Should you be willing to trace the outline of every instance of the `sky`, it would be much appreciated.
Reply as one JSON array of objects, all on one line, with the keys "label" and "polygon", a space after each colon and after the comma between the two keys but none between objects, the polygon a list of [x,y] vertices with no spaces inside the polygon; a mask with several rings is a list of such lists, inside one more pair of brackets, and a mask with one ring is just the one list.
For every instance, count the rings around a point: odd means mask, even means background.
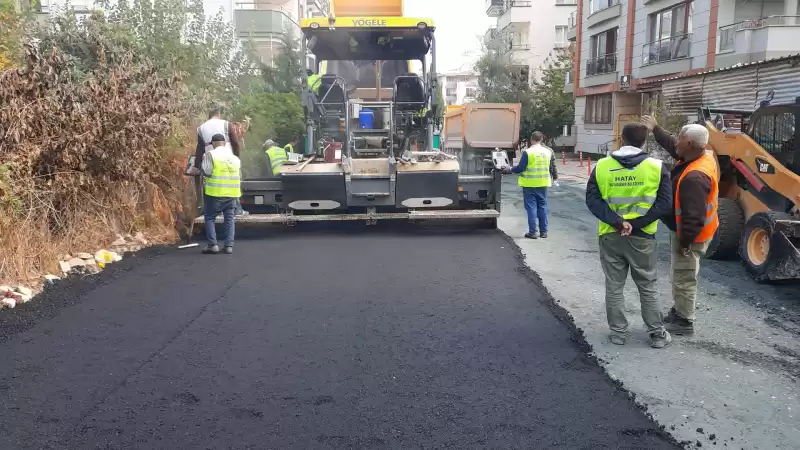
[{"label": "sky", "polygon": [[[441,73],[449,71],[470,70],[481,51],[479,37],[483,36],[488,27],[494,24],[495,20],[485,15],[485,0],[405,0],[405,15],[409,17],[431,18],[436,26],[437,48],[437,72]],[[205,0],[206,14],[213,15],[221,8],[229,10],[232,4],[231,0]]]}]

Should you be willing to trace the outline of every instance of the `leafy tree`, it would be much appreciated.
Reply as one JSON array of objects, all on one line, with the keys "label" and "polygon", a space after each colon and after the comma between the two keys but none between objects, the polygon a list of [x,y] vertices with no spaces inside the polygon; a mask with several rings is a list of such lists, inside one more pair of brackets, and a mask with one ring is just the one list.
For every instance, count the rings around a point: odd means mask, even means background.
[{"label": "leafy tree", "polygon": [[20,41],[22,37],[25,18],[23,14],[18,10],[17,5],[13,0],[0,0],[0,71],[13,67],[20,56]]},{"label": "leafy tree", "polygon": [[249,75],[251,65],[248,55],[237,39],[232,25],[225,20],[221,11],[214,17],[206,18],[202,0],[190,0],[188,4],[182,0],[106,0],[100,4],[105,11],[95,10],[85,21],[79,22],[74,15],[66,11],[51,18],[51,26],[39,33],[41,52],[55,47],[60,49],[73,65],[76,76],[85,76],[97,68],[102,62],[116,64],[130,57],[133,63],[151,65],[162,75],[179,74],[188,89],[184,92],[187,107],[194,113],[207,110],[209,105],[229,102],[236,98],[242,77]]},{"label": "leafy tree", "polygon": [[512,62],[509,53],[504,51],[499,46],[489,45],[484,47],[483,53],[476,63],[475,69],[478,74],[478,82],[479,88],[478,101],[486,103],[520,103],[522,108],[520,122],[520,133],[521,139],[532,134],[536,126],[533,115],[533,94],[527,79],[525,69],[521,69]]},{"label": "leafy tree", "polygon": [[562,126],[573,121],[574,107],[572,96],[563,92],[566,74],[570,67],[571,52],[560,52],[556,54],[556,60],[548,65],[541,73],[539,77],[531,83],[526,68],[513,65],[509,53],[498,46],[490,45],[484,47],[483,53],[474,67],[479,74],[479,101],[490,103],[521,103],[520,134],[521,138],[529,137],[534,131],[540,131],[552,139],[559,135]]},{"label": "leafy tree", "polygon": [[533,99],[533,121],[538,129],[551,139],[560,135],[563,125],[572,123],[574,119],[574,99],[572,94],[563,92],[568,71],[571,70],[572,52],[568,50],[558,50],[553,61],[549,63],[541,72],[541,76],[534,80],[532,89]]},{"label": "leafy tree", "polygon": [[299,97],[302,87],[302,75],[304,68],[303,60],[304,56],[301,54],[299,40],[295,38],[292,30],[289,27],[281,37],[280,52],[275,56],[271,66],[263,64],[261,68],[266,86],[266,89],[272,92],[285,93],[296,93]]}]

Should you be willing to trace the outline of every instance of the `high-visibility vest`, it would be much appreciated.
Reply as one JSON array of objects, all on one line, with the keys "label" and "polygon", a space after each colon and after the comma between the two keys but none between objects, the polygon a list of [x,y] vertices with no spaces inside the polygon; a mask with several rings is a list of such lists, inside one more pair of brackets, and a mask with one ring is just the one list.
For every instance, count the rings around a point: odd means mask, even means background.
[{"label": "high-visibility vest", "polygon": [[241,164],[240,159],[233,154],[230,149],[223,147],[219,147],[213,149],[209,152],[212,158],[213,166],[211,175],[205,179],[204,188],[205,194],[212,197],[237,198],[241,197],[241,181],[240,174]]},{"label": "high-visibility vest", "polygon": [[307,83],[308,87],[313,93],[318,94],[321,85],[321,81],[322,75],[318,74],[313,74],[307,77]]},{"label": "high-visibility vest", "polygon": [[527,165],[524,171],[518,175],[518,185],[522,187],[550,187],[552,183],[550,172],[550,166],[552,155],[552,150],[540,145],[536,145],[524,150],[527,154]]},{"label": "high-visibility vest", "polygon": [[292,144],[289,143],[284,146],[284,149],[285,151],[290,153],[294,153]]},{"label": "high-visibility vest", "polygon": [[277,146],[273,146],[266,150],[266,153],[269,159],[270,165],[273,175],[277,175],[280,174],[281,167],[287,160],[286,150]]},{"label": "high-visibility vest", "polygon": [[674,200],[677,232],[678,236],[680,236],[682,224],[682,213],[680,203],[680,191],[682,181],[687,174],[693,171],[699,171],[707,175],[711,181],[711,189],[706,200],[706,215],[704,225],[700,232],[695,239],[694,243],[700,243],[708,241],[712,239],[719,225],[717,212],[719,189],[718,185],[719,177],[719,169],[712,152],[708,151],[704,151],[703,155],[689,164],[678,179],[676,193]]},{"label": "high-visibility vest", "polygon": [[[631,168],[626,168],[611,156],[600,159],[595,167],[595,177],[601,196],[611,209],[624,219],[629,220],[644,216],[652,207],[656,200],[659,187],[661,182],[662,166],[662,161],[648,157],[636,166]],[[616,230],[612,225],[599,221],[598,235],[615,232]],[[656,234],[658,221],[657,219],[640,230],[651,235]]]}]

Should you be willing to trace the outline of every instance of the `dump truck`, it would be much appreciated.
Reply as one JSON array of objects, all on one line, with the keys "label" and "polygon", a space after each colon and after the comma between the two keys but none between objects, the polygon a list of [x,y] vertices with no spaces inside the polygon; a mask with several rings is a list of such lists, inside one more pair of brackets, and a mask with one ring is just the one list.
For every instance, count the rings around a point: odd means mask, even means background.
[{"label": "dump truck", "polygon": [[489,103],[471,103],[447,110],[444,120],[444,140],[443,145],[444,151],[458,157],[462,170],[465,174],[480,175],[488,174],[499,164],[503,163],[502,158],[507,158],[507,152],[515,149],[519,139],[521,104]]},{"label": "dump truck", "polygon": [[[478,173],[463,165],[464,157],[432,148],[437,113],[443,106],[437,104],[436,48],[435,27],[432,19],[403,17],[402,0],[365,2],[336,0],[332,2],[332,13],[329,17],[301,19],[304,46],[315,56],[313,71],[321,76],[320,88],[314,93],[305,82],[301,96],[306,122],[304,158],[296,164],[283,166],[279,176],[274,176],[265,168],[258,177],[246,177],[242,184],[242,204],[250,214],[236,217],[239,222],[292,224],[305,221],[338,221],[361,220],[373,225],[377,220],[400,219],[415,221],[468,219],[495,228],[499,214],[501,162]],[[419,65],[419,74],[412,71],[412,63]]]},{"label": "dump truck", "polygon": [[700,109],[699,116],[709,131],[709,146],[713,151],[720,167],[718,215],[719,227],[709,247],[706,257],[712,259],[741,259],[748,273],[758,282],[770,282],[800,278],[800,149],[797,143],[800,126],[800,97],[792,104],[771,104],[775,93],[769,93],[756,111],[714,109],[706,107]]}]

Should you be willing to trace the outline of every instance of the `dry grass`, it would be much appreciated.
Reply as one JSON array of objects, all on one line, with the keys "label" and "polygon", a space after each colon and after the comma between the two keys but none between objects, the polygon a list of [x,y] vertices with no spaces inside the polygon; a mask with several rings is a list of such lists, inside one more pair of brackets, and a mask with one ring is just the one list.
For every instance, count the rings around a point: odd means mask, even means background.
[{"label": "dry grass", "polygon": [[0,142],[0,283],[29,282],[47,273],[58,273],[58,256],[72,252],[93,252],[108,245],[117,235],[142,231],[151,242],[172,242],[186,227],[188,213],[183,213],[195,203],[191,179],[182,176],[186,156],[193,148],[193,133],[180,100],[181,84],[178,78],[165,79],[146,65],[132,65],[130,57],[116,65],[106,65],[100,52],[101,65],[87,78],[74,81],[69,66],[54,49],[49,56],[40,55],[34,47],[28,47],[25,69],[0,71]]}]

